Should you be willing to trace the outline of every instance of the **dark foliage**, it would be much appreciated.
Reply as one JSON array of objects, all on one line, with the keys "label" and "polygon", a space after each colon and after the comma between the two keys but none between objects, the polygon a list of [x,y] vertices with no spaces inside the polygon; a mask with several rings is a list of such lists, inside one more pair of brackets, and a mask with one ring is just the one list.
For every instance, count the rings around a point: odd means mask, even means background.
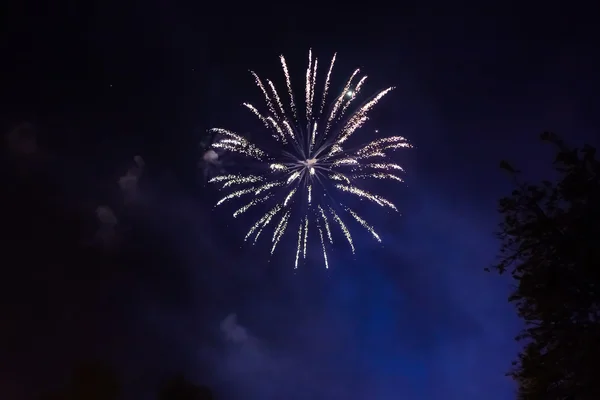
[{"label": "dark foliage", "polygon": [[511,195],[500,200],[499,210],[504,218],[499,235],[502,242],[500,262],[493,268],[501,274],[509,271],[517,285],[509,299],[515,304],[519,315],[527,325],[518,337],[525,345],[509,375],[518,382],[520,399],[600,399],[600,393],[600,244],[600,164],[595,157],[595,149],[587,145],[580,149],[570,149],[552,133],[544,133],[541,139],[554,145],[557,149],[554,166],[559,175],[557,182],[544,181],[535,185],[523,183],[520,179],[520,173],[504,161],[501,166],[510,172],[515,181],[516,188]]}]

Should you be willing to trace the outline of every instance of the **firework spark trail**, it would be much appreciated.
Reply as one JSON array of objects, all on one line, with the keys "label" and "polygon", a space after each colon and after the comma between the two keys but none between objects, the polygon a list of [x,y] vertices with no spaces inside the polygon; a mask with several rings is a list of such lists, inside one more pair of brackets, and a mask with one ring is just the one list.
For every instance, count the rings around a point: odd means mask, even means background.
[{"label": "firework spark trail", "polygon": [[338,224],[339,225],[351,248],[351,250],[353,254],[355,253],[355,249],[352,238],[350,232],[343,221],[333,209],[334,208],[329,209],[334,219]]},{"label": "firework spark trail", "polygon": [[335,143],[340,145],[346,141],[352,134],[365,123],[367,119],[367,114],[372,108],[375,105],[388,93],[394,89],[394,87],[390,87],[380,92],[370,101],[363,106],[351,117],[346,126],[342,131],[343,133],[339,140]]},{"label": "firework spark trail", "polygon": [[[305,121],[300,121],[294,97],[289,70],[284,55],[280,57],[290,104],[284,104],[273,82],[269,80],[262,81],[256,73],[251,73],[264,98],[266,109],[261,111],[249,103],[243,103],[262,123],[277,143],[278,150],[267,151],[238,133],[222,128],[215,128],[211,130],[223,137],[212,146],[259,162],[257,169],[214,177],[210,182],[218,184],[225,190],[232,190],[221,198],[216,205],[242,198],[247,200],[233,212],[234,218],[271,203],[270,209],[251,226],[245,237],[256,243],[264,230],[272,226],[271,255],[287,232],[288,225],[298,223],[295,265],[297,269],[300,257],[306,260],[309,243],[320,241],[325,267],[330,266],[326,247],[334,243],[330,218],[340,229],[354,254],[355,248],[351,233],[343,217],[347,216],[367,230],[380,243],[381,238],[369,223],[333,196],[348,194],[371,203],[397,211],[396,206],[387,199],[357,186],[358,182],[369,180],[390,180],[402,182],[402,177],[396,174],[405,172],[401,166],[386,160],[390,152],[412,147],[403,136],[379,137],[351,149],[344,147],[353,134],[368,121],[370,111],[393,87],[382,90],[360,106],[355,107],[354,103],[364,89],[367,76],[358,77],[360,70],[356,69],[345,83],[342,89],[327,107],[327,101],[336,54],[332,57],[322,88],[321,101],[315,100],[317,83],[318,60],[309,49],[307,68],[305,74]],[[318,232],[309,239],[309,226],[313,224]]]},{"label": "firework spark trail", "polygon": [[327,235],[330,243],[333,244],[333,241],[331,232],[328,220],[324,210],[323,209],[319,204],[318,208],[323,222],[326,229]]},{"label": "firework spark trail", "polygon": [[287,66],[287,64],[283,55],[282,56],[281,54],[280,59],[286,80],[286,84],[288,91],[288,92],[290,99],[290,107],[291,107],[294,118],[294,119],[297,123],[297,113],[292,88],[291,81],[289,73]]},{"label": "firework spark trail", "polygon": [[270,128],[269,122],[268,121],[255,107],[250,104],[246,103],[243,103],[243,106],[247,107],[249,109],[262,121],[266,128]]},{"label": "firework spark trail", "polygon": [[278,119],[286,118],[285,117],[285,111],[283,105],[276,89],[273,83],[269,80],[267,80],[267,82],[270,87],[279,110],[280,114],[281,115],[277,115]]},{"label": "firework spark trail", "polygon": [[381,238],[367,222],[355,213],[355,212],[348,208],[347,210],[363,227],[369,231],[378,242],[381,242]]},{"label": "firework spark trail", "polygon": [[304,232],[303,239],[303,256],[304,260],[306,258],[307,248],[308,231],[309,223],[308,216],[305,216]]},{"label": "firework spark trail", "polygon": [[273,127],[277,135],[275,135],[276,140],[281,140],[284,144],[288,142],[287,141],[285,135],[283,131],[279,125],[272,117],[268,117],[267,120]]},{"label": "firework spark trail", "polygon": [[322,100],[320,109],[319,113],[322,114],[323,112],[324,107],[328,92],[330,83],[330,79],[333,68],[336,58],[337,53],[335,53],[332,58],[328,72],[326,76],[326,78],[322,95]]},{"label": "firework spark trail", "polygon": [[315,122],[313,126],[312,132],[311,135],[310,149],[308,150],[312,152],[313,148],[315,144],[317,133],[317,122]]},{"label": "firework spark trail", "polygon": [[261,182],[265,179],[263,177],[259,176],[247,175],[249,176],[237,176],[233,178],[229,179],[223,184],[222,188],[226,188],[233,185],[240,185],[250,183],[254,183]]},{"label": "firework spark trail", "polygon": [[276,115],[271,99],[266,90],[262,82],[258,76],[254,71],[250,71],[250,73],[254,76],[257,86],[261,89],[270,112],[274,115]]},{"label": "firework spark trail", "polygon": [[367,77],[368,76],[363,76],[359,81],[356,86],[354,90],[352,92],[349,99],[344,105],[341,112],[338,117],[338,121],[340,120],[343,115],[345,115],[346,112],[348,108],[352,103],[353,100],[358,97],[362,88],[362,87],[366,81]]},{"label": "firework spark trail", "polygon": [[312,117],[315,90],[317,70],[318,63],[318,59],[316,58],[315,58],[313,66],[313,70],[311,76],[311,88],[310,93],[311,91],[310,98],[310,108],[311,112],[310,113]]},{"label": "firework spark trail", "polygon": [[327,122],[326,128],[324,134],[327,135],[334,119],[335,118],[340,107],[351,86],[352,82],[355,77],[360,71],[359,69],[356,69],[350,77],[344,87],[342,91],[338,96],[336,100],[329,116]]},{"label": "firework spark trail", "polygon": [[287,211],[281,219],[276,228],[274,232],[272,241],[273,245],[271,250],[271,254],[273,254],[277,246],[287,227],[289,219],[291,212]]},{"label": "firework spark trail", "polygon": [[394,180],[399,182],[403,182],[402,178],[396,175],[387,173],[372,173],[368,174],[358,174],[352,175],[352,178],[359,179],[371,179],[369,178],[384,180]]},{"label": "firework spark trail", "polygon": [[325,268],[329,268],[328,260],[325,243],[323,233],[321,228],[319,225],[318,229],[320,236],[320,237],[322,248],[324,259],[325,264]]},{"label": "firework spark trail", "polygon": [[295,263],[295,268],[299,267],[298,266],[299,257],[300,253],[302,237],[303,232],[303,228],[302,224],[300,224],[298,232],[298,239],[296,252]]},{"label": "firework spark trail", "polygon": [[264,202],[273,196],[274,195],[270,194],[259,199],[255,199],[245,205],[237,210],[233,213],[233,217],[236,218],[241,214],[246,212],[246,211],[252,207]]},{"label": "firework spark trail", "polygon": [[309,125],[312,118],[311,95],[312,80],[311,76],[312,68],[312,50],[309,50],[309,54],[308,65],[306,72],[305,96],[306,108],[306,118]]},{"label": "firework spark trail", "polygon": [[258,229],[258,231],[254,239],[254,243],[256,243],[260,235],[265,227],[271,222],[273,218],[282,208],[281,204],[277,204],[276,206],[265,214],[263,216],[251,229],[249,233],[251,233]]}]

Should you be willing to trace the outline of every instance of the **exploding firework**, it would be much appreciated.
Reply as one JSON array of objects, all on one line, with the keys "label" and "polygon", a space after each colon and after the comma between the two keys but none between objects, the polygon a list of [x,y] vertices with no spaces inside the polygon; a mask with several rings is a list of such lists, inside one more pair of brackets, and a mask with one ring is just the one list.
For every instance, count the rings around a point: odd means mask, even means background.
[{"label": "exploding firework", "polygon": [[[236,199],[246,199],[245,203],[233,212],[234,218],[254,208],[265,207],[266,212],[251,227],[244,238],[255,243],[265,230],[273,226],[271,237],[271,255],[288,230],[296,234],[295,269],[301,257],[306,258],[309,233],[314,229],[323,255],[325,266],[329,267],[327,249],[334,241],[334,226],[338,227],[353,254],[356,250],[346,220],[353,220],[363,227],[380,243],[381,239],[369,223],[338,199],[339,195],[348,195],[397,211],[396,206],[388,200],[357,186],[358,181],[372,179],[403,181],[398,174],[403,172],[402,167],[387,160],[387,154],[397,149],[411,147],[404,137],[396,136],[380,138],[352,147],[348,146],[349,138],[368,121],[368,113],[393,87],[386,88],[359,106],[353,105],[366,81],[366,76],[359,77],[360,70],[356,69],[336,97],[329,100],[330,77],[337,56],[333,56],[324,81],[320,98],[316,95],[318,59],[309,50],[308,65],[305,76],[305,91],[301,110],[295,99],[288,67],[284,57],[280,56],[290,103],[285,106],[273,82],[269,80],[263,82],[255,72],[251,73],[266,102],[266,110],[262,111],[247,102],[243,104],[260,120],[272,137],[271,146],[259,145],[239,134],[223,128],[211,129],[221,137],[212,147],[240,155],[254,161],[257,166],[255,173],[251,168],[247,173],[219,175],[210,180],[229,192],[217,202],[217,206]],[[288,229],[291,225],[298,228]]]}]

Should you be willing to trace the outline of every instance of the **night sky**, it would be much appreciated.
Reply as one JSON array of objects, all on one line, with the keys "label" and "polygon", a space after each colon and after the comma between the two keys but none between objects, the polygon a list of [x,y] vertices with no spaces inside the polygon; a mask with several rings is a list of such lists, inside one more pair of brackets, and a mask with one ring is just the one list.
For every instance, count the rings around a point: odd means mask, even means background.
[{"label": "night sky", "polygon": [[[498,221],[496,201],[511,190],[511,181],[497,166],[506,158],[533,179],[551,176],[552,149],[538,141],[541,131],[553,130],[575,145],[597,142],[600,61],[592,12],[543,5],[532,9],[455,9],[395,4],[378,10],[361,3],[344,9],[279,4],[268,7],[151,1],[143,2],[64,2],[9,5],[3,25],[0,123],[4,133],[23,121],[35,125],[37,144],[34,154],[24,155],[3,143],[3,196],[10,200],[3,212],[3,276],[0,280],[0,398],[18,400],[60,384],[78,359],[101,358],[112,362],[125,377],[129,398],[149,399],[164,376],[182,371],[194,381],[209,384],[222,399],[391,399],[514,399],[515,385],[505,375],[519,348],[513,340],[521,325],[507,298],[511,282],[482,270],[494,262],[498,245],[494,235]],[[215,188],[204,186],[196,164],[201,156],[198,146],[207,128],[218,126],[247,130],[248,113],[240,105],[242,101],[261,102],[248,68],[283,84],[278,55],[286,54],[293,79],[303,76],[309,47],[325,63],[338,51],[335,76],[338,85],[358,66],[369,75],[369,92],[391,85],[398,88],[381,103],[361,135],[377,130],[407,137],[416,147],[396,154],[406,171],[406,184],[396,187],[392,195],[402,215],[388,215],[371,206],[362,210],[383,237],[383,247],[356,229],[357,257],[340,248],[330,254],[331,270],[323,270],[320,251],[309,254],[310,266],[292,273],[293,243],[287,243],[269,261],[267,248],[242,245],[248,219],[234,222],[226,208],[214,210]],[[88,245],[95,232],[95,208],[110,205],[119,219],[120,248],[100,251]],[[146,163],[135,203],[125,203],[117,182],[140,154]],[[229,334],[220,325],[230,314]]]}]

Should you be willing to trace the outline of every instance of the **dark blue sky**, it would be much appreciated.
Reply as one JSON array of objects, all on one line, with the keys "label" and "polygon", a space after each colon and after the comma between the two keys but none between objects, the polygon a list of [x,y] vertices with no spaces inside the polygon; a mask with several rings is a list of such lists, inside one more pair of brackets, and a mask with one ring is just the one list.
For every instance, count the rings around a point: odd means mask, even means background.
[{"label": "dark blue sky", "polygon": [[[550,175],[551,150],[537,140],[543,130],[554,130],[575,145],[597,142],[599,90],[596,30],[584,10],[551,7],[486,10],[405,6],[392,9],[359,8],[306,10],[304,4],[252,9],[231,4],[203,6],[152,1],[133,6],[108,2],[11,9],[3,69],[3,128],[26,119],[38,125],[41,145],[53,156],[45,168],[61,187],[61,204],[92,215],[96,203],[118,202],[117,178],[133,155],[141,154],[149,165],[141,204],[134,214],[137,255],[119,271],[96,280],[98,267],[81,265],[77,277],[59,282],[78,296],[38,295],[59,280],[47,265],[39,287],[19,290],[31,294],[8,311],[27,314],[9,330],[23,351],[20,363],[1,365],[4,376],[14,376],[16,393],[30,361],[39,357],[64,368],[82,352],[113,354],[135,387],[154,387],[158,375],[179,369],[224,391],[234,389],[231,399],[512,399],[514,386],[504,375],[519,348],[513,339],[521,325],[507,299],[510,282],[482,270],[496,259],[496,201],[510,190],[510,180],[498,169],[500,159],[508,159],[534,179]],[[383,235],[384,247],[358,233],[356,260],[341,251],[334,252],[331,271],[312,270],[292,275],[289,253],[266,262],[266,251],[239,247],[243,233],[225,211],[212,212],[215,194],[197,184],[197,144],[203,131],[213,125],[239,127],[246,116],[239,103],[259,98],[247,70],[280,78],[277,56],[284,52],[294,76],[302,75],[309,46],[323,60],[338,52],[337,79],[359,66],[370,76],[371,90],[394,84],[398,89],[382,104],[367,128],[405,135],[417,148],[397,154],[407,171],[406,184],[393,194],[403,216],[391,218],[372,209],[363,211]],[[227,341],[218,326],[232,312],[247,332],[240,344]],[[80,278],[95,282],[85,294],[73,289]],[[52,374],[37,371],[34,380],[49,381]],[[25,286],[31,276],[20,271],[19,283]],[[310,254],[320,264],[320,253]]]}]

